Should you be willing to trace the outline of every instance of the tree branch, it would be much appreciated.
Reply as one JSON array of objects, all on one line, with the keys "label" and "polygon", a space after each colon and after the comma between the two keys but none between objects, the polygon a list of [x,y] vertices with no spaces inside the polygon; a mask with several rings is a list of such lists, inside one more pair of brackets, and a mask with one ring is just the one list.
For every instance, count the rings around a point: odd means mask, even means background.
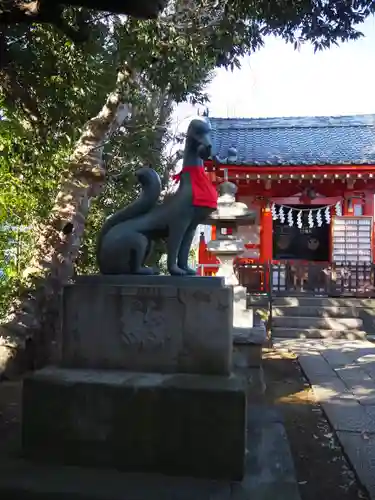
[{"label": "tree branch", "polygon": [[49,0],[35,0],[31,2],[26,2],[18,0],[0,0],[0,24],[11,25],[19,23],[24,24],[40,23],[53,25],[74,42],[79,43],[87,40],[89,36],[88,24],[80,21],[78,29],[71,26],[64,20],[63,15],[64,6],[58,3],[52,2]]},{"label": "tree branch", "polygon": [[47,8],[45,0],[35,0],[31,2],[25,2],[17,0],[2,0],[0,3],[0,23],[7,24],[25,23],[29,24],[35,22],[51,22],[56,21],[56,17],[60,17],[63,9],[60,5],[51,5]]}]

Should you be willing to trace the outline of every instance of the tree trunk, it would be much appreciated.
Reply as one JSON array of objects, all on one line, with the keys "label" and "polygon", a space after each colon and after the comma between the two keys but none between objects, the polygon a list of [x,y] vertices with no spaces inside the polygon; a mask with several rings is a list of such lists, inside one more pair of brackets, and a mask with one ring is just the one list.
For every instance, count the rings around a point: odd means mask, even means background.
[{"label": "tree trunk", "polygon": [[122,103],[127,90],[134,80],[129,71],[125,69],[119,71],[115,89],[108,97],[103,107],[97,116],[88,121],[76,146],[62,179],[60,190],[56,198],[52,212],[46,223],[39,227],[35,256],[26,272],[29,279],[30,286],[13,306],[8,322],[0,326],[0,376],[10,378],[30,368],[28,346],[34,348],[41,343],[51,344],[57,324],[62,287],[74,274],[74,262],[77,257],[91,198],[99,194],[104,184],[106,171],[102,157],[103,145],[131,113],[131,105]]}]

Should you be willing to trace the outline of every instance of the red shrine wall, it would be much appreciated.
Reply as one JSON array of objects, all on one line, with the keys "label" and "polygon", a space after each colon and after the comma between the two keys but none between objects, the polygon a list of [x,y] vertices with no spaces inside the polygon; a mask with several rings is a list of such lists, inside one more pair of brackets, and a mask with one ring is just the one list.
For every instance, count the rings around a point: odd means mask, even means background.
[{"label": "red shrine wall", "polygon": [[[248,208],[255,211],[256,219],[253,225],[239,227],[238,234],[242,237],[247,248],[243,258],[262,262],[266,262],[273,259],[273,222],[271,210],[272,202],[281,205],[297,205],[301,203],[300,194],[296,194],[296,190],[292,183],[298,180],[273,183],[271,189],[266,189],[263,182],[236,182],[235,176],[240,176],[245,173],[258,173],[259,169],[255,167],[234,167],[228,166],[233,180],[238,185],[237,200],[246,204]],[[357,168],[363,172],[355,182],[354,186],[347,186],[347,190],[342,191],[342,179],[331,180],[323,183],[322,180],[314,185],[320,196],[311,201],[312,208],[316,205],[334,205],[338,200],[342,201],[342,215],[347,216],[374,216],[375,167],[362,166]],[[209,174],[213,183],[218,184],[224,179],[221,170],[213,171],[209,169]],[[202,264],[214,262],[209,257],[209,252],[202,250],[199,262]],[[334,171],[336,178],[336,170],[339,174],[344,167],[332,167],[332,172],[328,171],[329,167],[324,167],[324,172],[332,176]],[[345,177],[352,176],[356,173],[357,167],[345,167]],[[334,218],[336,209],[332,208],[331,213]],[[363,176],[369,176],[368,181],[363,181]],[[313,173],[321,169],[314,167]],[[211,234],[215,239],[215,229]],[[288,173],[284,168],[283,175]],[[373,261],[375,256],[375,251],[373,251]],[[206,167],[213,167],[210,163]]]}]

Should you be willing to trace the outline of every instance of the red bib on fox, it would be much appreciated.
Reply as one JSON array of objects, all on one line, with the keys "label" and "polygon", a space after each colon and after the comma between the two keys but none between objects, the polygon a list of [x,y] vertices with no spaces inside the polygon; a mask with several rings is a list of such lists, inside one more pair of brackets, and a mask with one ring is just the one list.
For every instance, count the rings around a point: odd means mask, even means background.
[{"label": "red bib on fox", "polygon": [[213,185],[203,167],[193,167],[185,166],[181,171],[172,178],[179,182],[181,174],[188,172],[191,180],[193,197],[193,206],[198,206],[212,208],[216,209],[218,196],[215,186]]}]

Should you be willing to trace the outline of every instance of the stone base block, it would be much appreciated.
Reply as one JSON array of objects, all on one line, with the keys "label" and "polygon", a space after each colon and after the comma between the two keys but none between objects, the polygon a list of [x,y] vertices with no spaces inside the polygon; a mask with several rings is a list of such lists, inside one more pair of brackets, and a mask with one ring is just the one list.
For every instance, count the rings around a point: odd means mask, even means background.
[{"label": "stone base block", "polygon": [[233,286],[233,298],[234,302],[233,315],[233,327],[241,329],[244,328],[252,328],[254,325],[254,318],[253,309],[247,307],[247,295],[246,288],[242,286]]},{"label": "stone base block", "polygon": [[236,343],[233,347],[233,367],[235,372],[238,369],[258,368],[262,368],[262,346],[258,344],[242,344],[236,345]]},{"label": "stone base block", "polygon": [[68,465],[112,467],[120,470],[150,472],[158,472],[163,474],[238,480],[243,477],[245,464],[246,412],[246,394],[243,380],[235,376],[208,376],[181,374],[169,375],[102,370],[79,370],[48,367],[33,374],[24,380],[23,399],[23,450],[28,458]]},{"label": "stone base block", "polygon": [[74,284],[67,286],[64,291],[61,351],[56,363],[68,368],[107,369],[120,369],[132,371],[166,373],[188,373],[216,375],[229,375],[231,370],[233,304],[233,290],[225,285],[223,279],[212,277],[136,276],[106,276],[94,275],[77,278]]},{"label": "stone base block", "polygon": [[265,326],[258,326],[260,327],[246,328],[233,328],[233,344],[245,344],[262,345],[266,344],[267,340],[267,334]]}]

